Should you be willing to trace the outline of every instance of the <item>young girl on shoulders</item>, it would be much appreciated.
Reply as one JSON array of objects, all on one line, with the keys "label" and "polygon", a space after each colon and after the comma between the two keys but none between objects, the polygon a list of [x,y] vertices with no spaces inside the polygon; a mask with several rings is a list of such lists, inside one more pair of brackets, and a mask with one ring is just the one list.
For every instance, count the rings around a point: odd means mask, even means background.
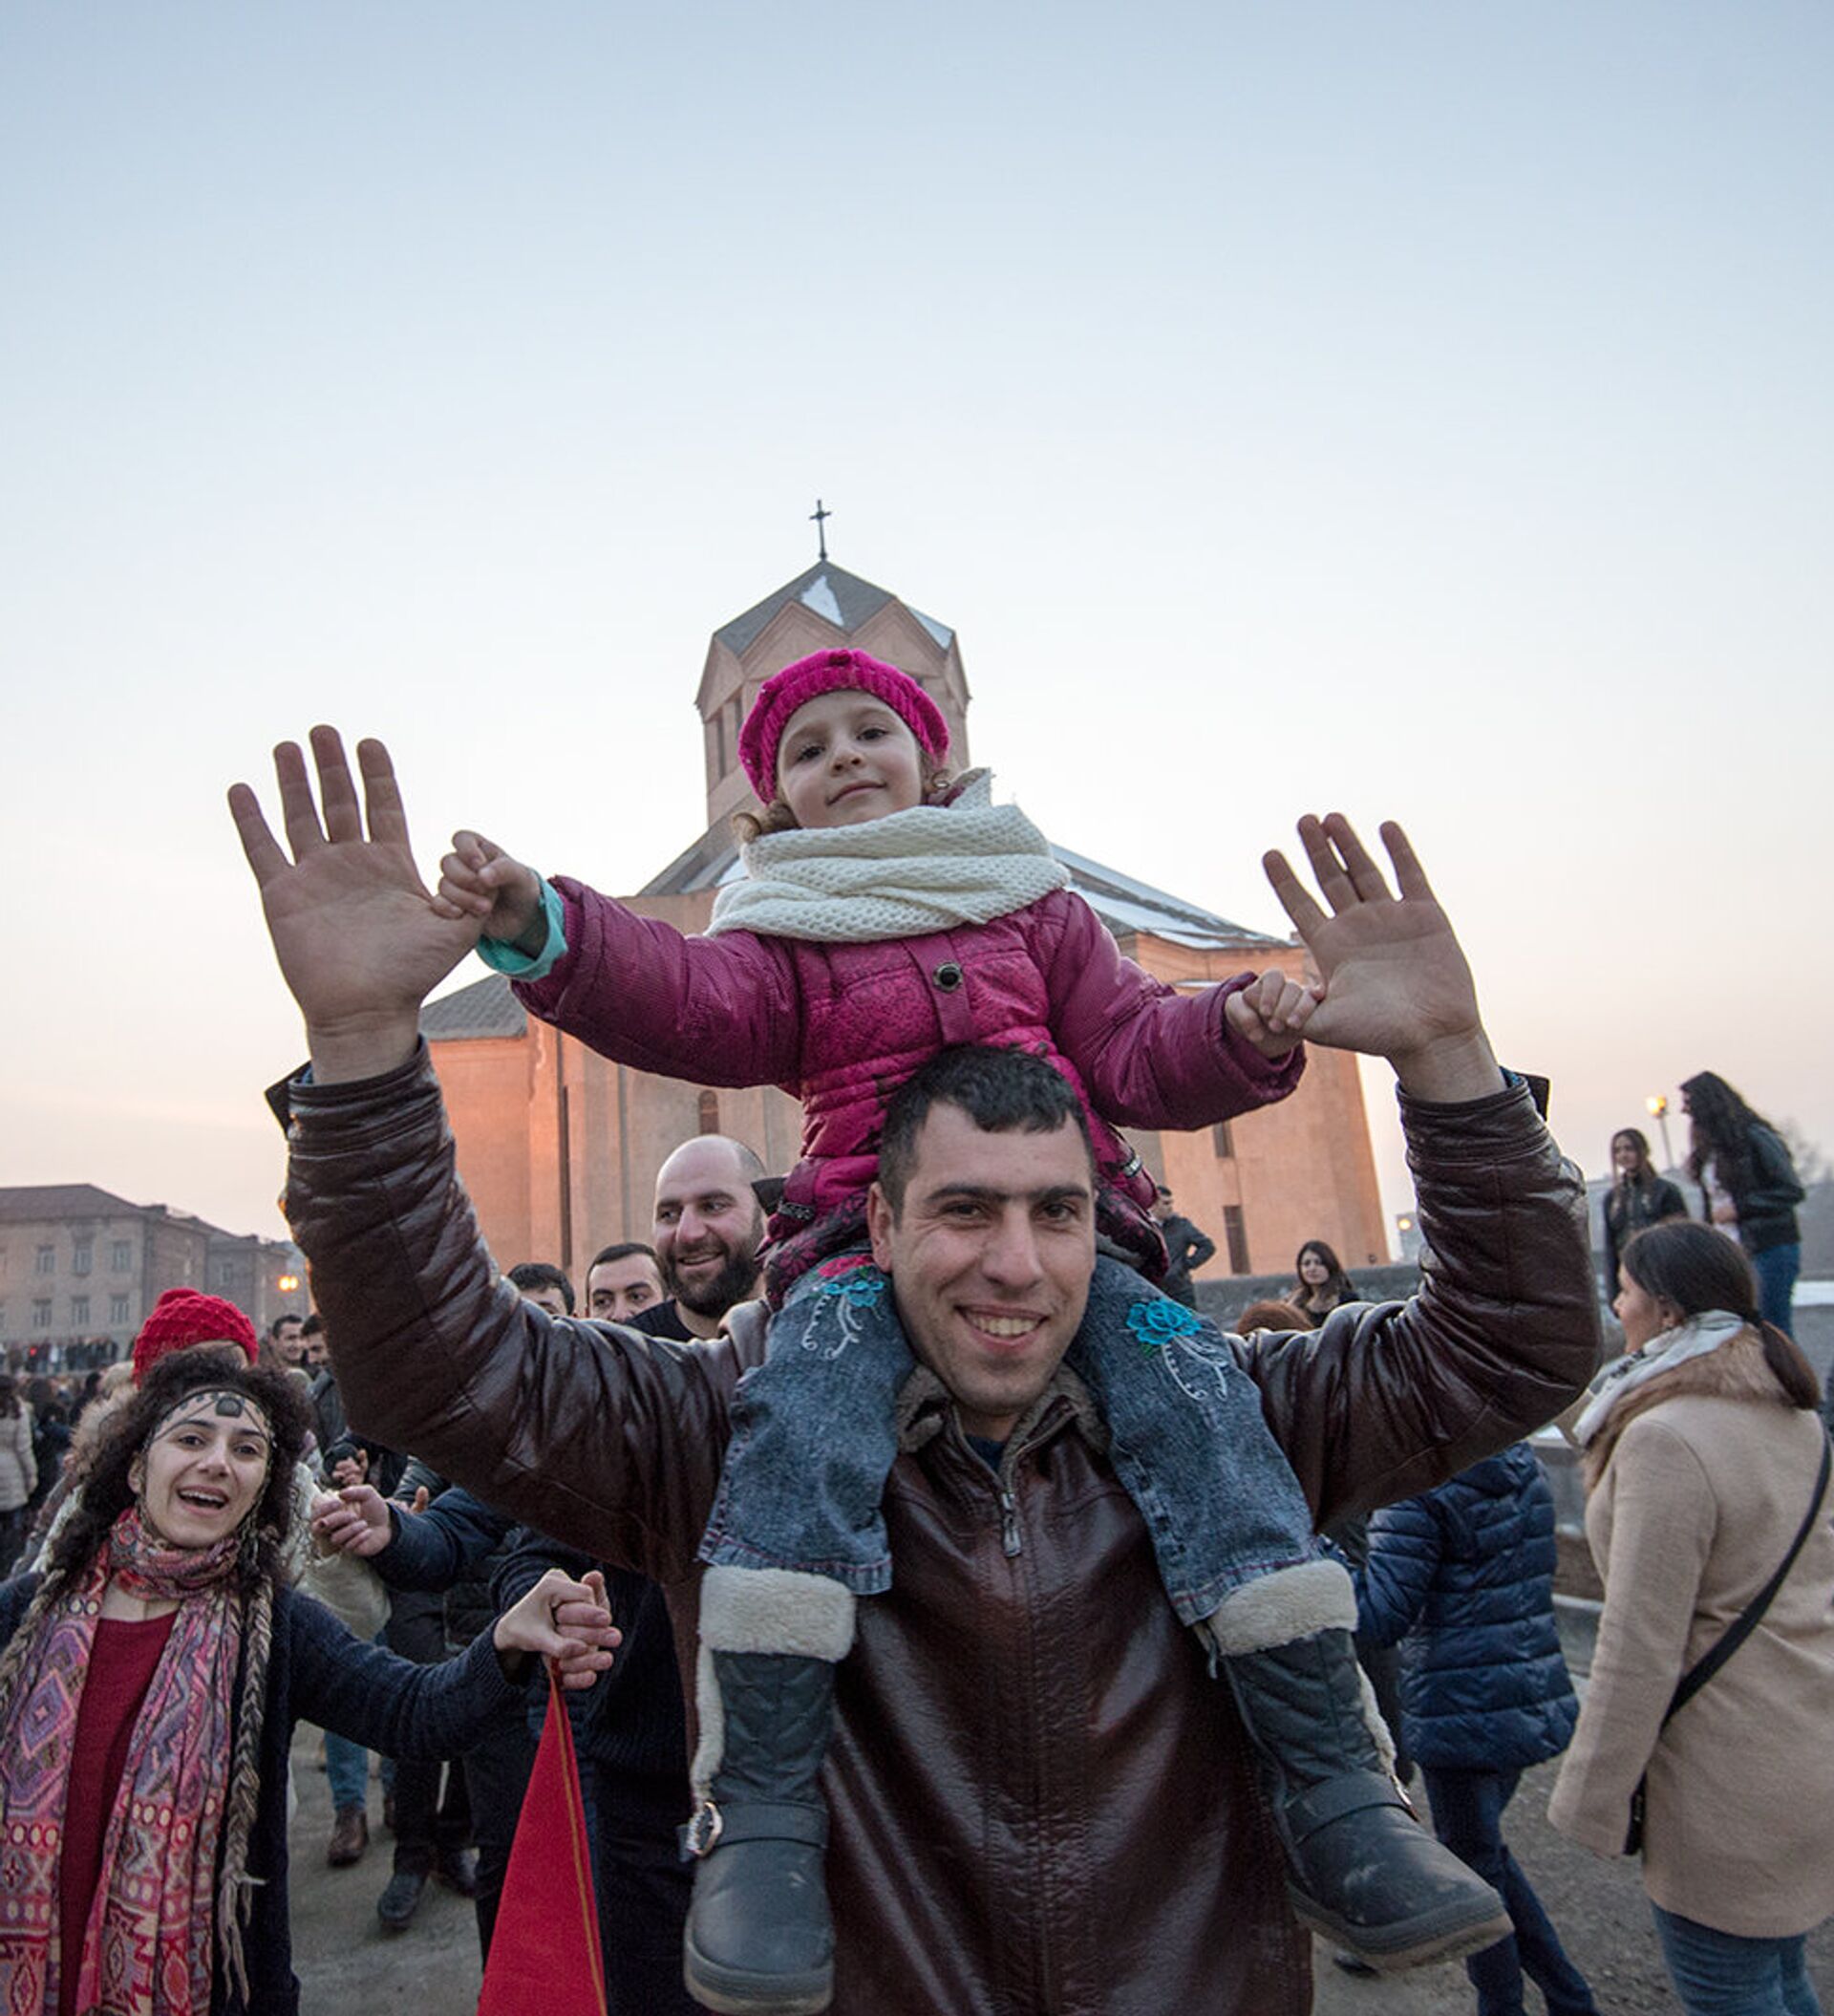
[{"label": "young girl on shoulders", "polygon": [[[836,649],[798,660],[764,683],[740,733],[739,756],[765,811],[747,825],[744,879],[721,889],[707,933],[687,937],[565,877],[550,884],[475,832],[459,832],[442,866],[440,903],[482,921],[480,950],[532,1012],[624,1064],[705,1084],[783,1084],[803,1102],[803,1150],[771,1222],[765,1278],[774,1313],[768,1362],[740,1384],[723,1483],[703,1547],[701,1728],[691,1846],[700,1857],[688,1930],[689,1987],[719,2010],[821,2009],[829,1997],[832,1938],[820,1871],[826,1819],[816,1783],[829,1733],[834,1665],[851,1646],[855,1599],[888,1588],[892,1567],[879,1502],[897,1450],[896,1405],[914,1362],[864,1230],[886,1102],[927,1060],[953,1044],[1018,1045],[1048,1060],[1077,1091],[1095,1152],[1097,1229],[1150,1276],[1164,1268],[1151,1179],[1115,1127],[1206,1127],[1287,1096],[1302,1069],[1298,1047],[1316,995],[1275,970],[1182,996],[1127,961],[1020,809],[992,804],[985,771],[950,779],[944,718],[914,678],[863,653]],[[1299,1913],[1386,1968],[1465,1951],[1508,1930],[1495,1897],[1413,1821],[1366,1717],[1350,1639],[1356,1610],[1347,1576],[1318,1555],[1304,1493],[1265,1426],[1256,1389],[1213,1326],[1103,1257],[1068,1362],[1106,1417],[1115,1469],[1145,1515],[1169,1599],[1221,1668],[1265,1769]],[[1010,1504],[1011,1448],[986,1448],[991,1504]],[[1013,1346],[1009,1321],[990,1316],[986,1350]]]}]

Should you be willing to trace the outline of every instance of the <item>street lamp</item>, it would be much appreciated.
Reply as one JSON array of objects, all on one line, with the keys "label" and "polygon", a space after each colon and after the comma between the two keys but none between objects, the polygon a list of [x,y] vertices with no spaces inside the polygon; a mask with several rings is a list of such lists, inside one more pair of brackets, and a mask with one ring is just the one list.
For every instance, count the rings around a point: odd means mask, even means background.
[{"label": "street lamp", "polygon": [[1658,1123],[1663,1143],[1665,1170],[1673,1170],[1674,1163],[1667,1121],[1669,1103],[1666,1096],[1658,1093],[1649,1096],[1646,1100],[1647,1112]]},{"label": "street lamp", "polygon": [[277,1291],[284,1295],[289,1295],[297,1291],[300,1284],[298,1276],[286,1274],[279,1276],[276,1283]]}]

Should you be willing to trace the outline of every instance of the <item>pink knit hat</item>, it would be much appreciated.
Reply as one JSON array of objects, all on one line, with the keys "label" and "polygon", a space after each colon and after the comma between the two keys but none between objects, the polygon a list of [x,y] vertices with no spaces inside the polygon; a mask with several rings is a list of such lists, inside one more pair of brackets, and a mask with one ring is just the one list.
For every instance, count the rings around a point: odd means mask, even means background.
[{"label": "pink knit hat", "polygon": [[810,654],[780,669],[764,683],[739,732],[739,760],[760,802],[768,805],[776,796],[778,746],[784,727],[801,705],[829,691],[855,690],[867,693],[900,716],[932,762],[946,760],[949,734],[943,715],[916,680],[897,667],[856,650],[833,649]]},{"label": "pink knit hat", "polygon": [[152,1365],[173,1352],[203,1343],[235,1344],[243,1348],[251,1363],[257,1359],[258,1343],[253,1325],[239,1308],[223,1298],[183,1288],[172,1288],[160,1295],[135,1340],[132,1356],[135,1385],[141,1383]]}]

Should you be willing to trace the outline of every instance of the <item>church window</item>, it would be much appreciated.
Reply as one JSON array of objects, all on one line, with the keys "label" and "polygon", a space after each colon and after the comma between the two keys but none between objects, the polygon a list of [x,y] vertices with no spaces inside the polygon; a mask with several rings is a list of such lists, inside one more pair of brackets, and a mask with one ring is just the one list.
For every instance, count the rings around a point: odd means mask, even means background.
[{"label": "church window", "polygon": [[712,1090],[702,1090],[698,1098],[698,1132],[702,1134],[717,1134],[720,1130],[720,1123],[717,1094]]},{"label": "church window", "polygon": [[1212,1130],[1214,1152],[1219,1159],[1233,1159],[1235,1153],[1229,1122],[1214,1124]]},{"label": "church window", "polygon": [[1250,1271],[1243,1210],[1239,1205],[1227,1205],[1223,1208],[1224,1229],[1231,1274],[1245,1274]]}]

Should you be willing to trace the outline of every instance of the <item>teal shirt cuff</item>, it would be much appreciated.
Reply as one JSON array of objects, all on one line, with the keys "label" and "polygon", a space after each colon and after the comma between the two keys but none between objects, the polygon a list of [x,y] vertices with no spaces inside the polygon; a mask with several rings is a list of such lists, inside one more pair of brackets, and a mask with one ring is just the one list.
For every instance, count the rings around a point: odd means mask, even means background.
[{"label": "teal shirt cuff", "polygon": [[517,951],[510,942],[480,937],[476,948],[479,955],[488,967],[514,979],[532,982],[544,978],[568,951],[565,929],[564,909],[561,898],[544,877],[538,877],[543,913],[546,923],[546,939],[540,954],[531,957]]}]

